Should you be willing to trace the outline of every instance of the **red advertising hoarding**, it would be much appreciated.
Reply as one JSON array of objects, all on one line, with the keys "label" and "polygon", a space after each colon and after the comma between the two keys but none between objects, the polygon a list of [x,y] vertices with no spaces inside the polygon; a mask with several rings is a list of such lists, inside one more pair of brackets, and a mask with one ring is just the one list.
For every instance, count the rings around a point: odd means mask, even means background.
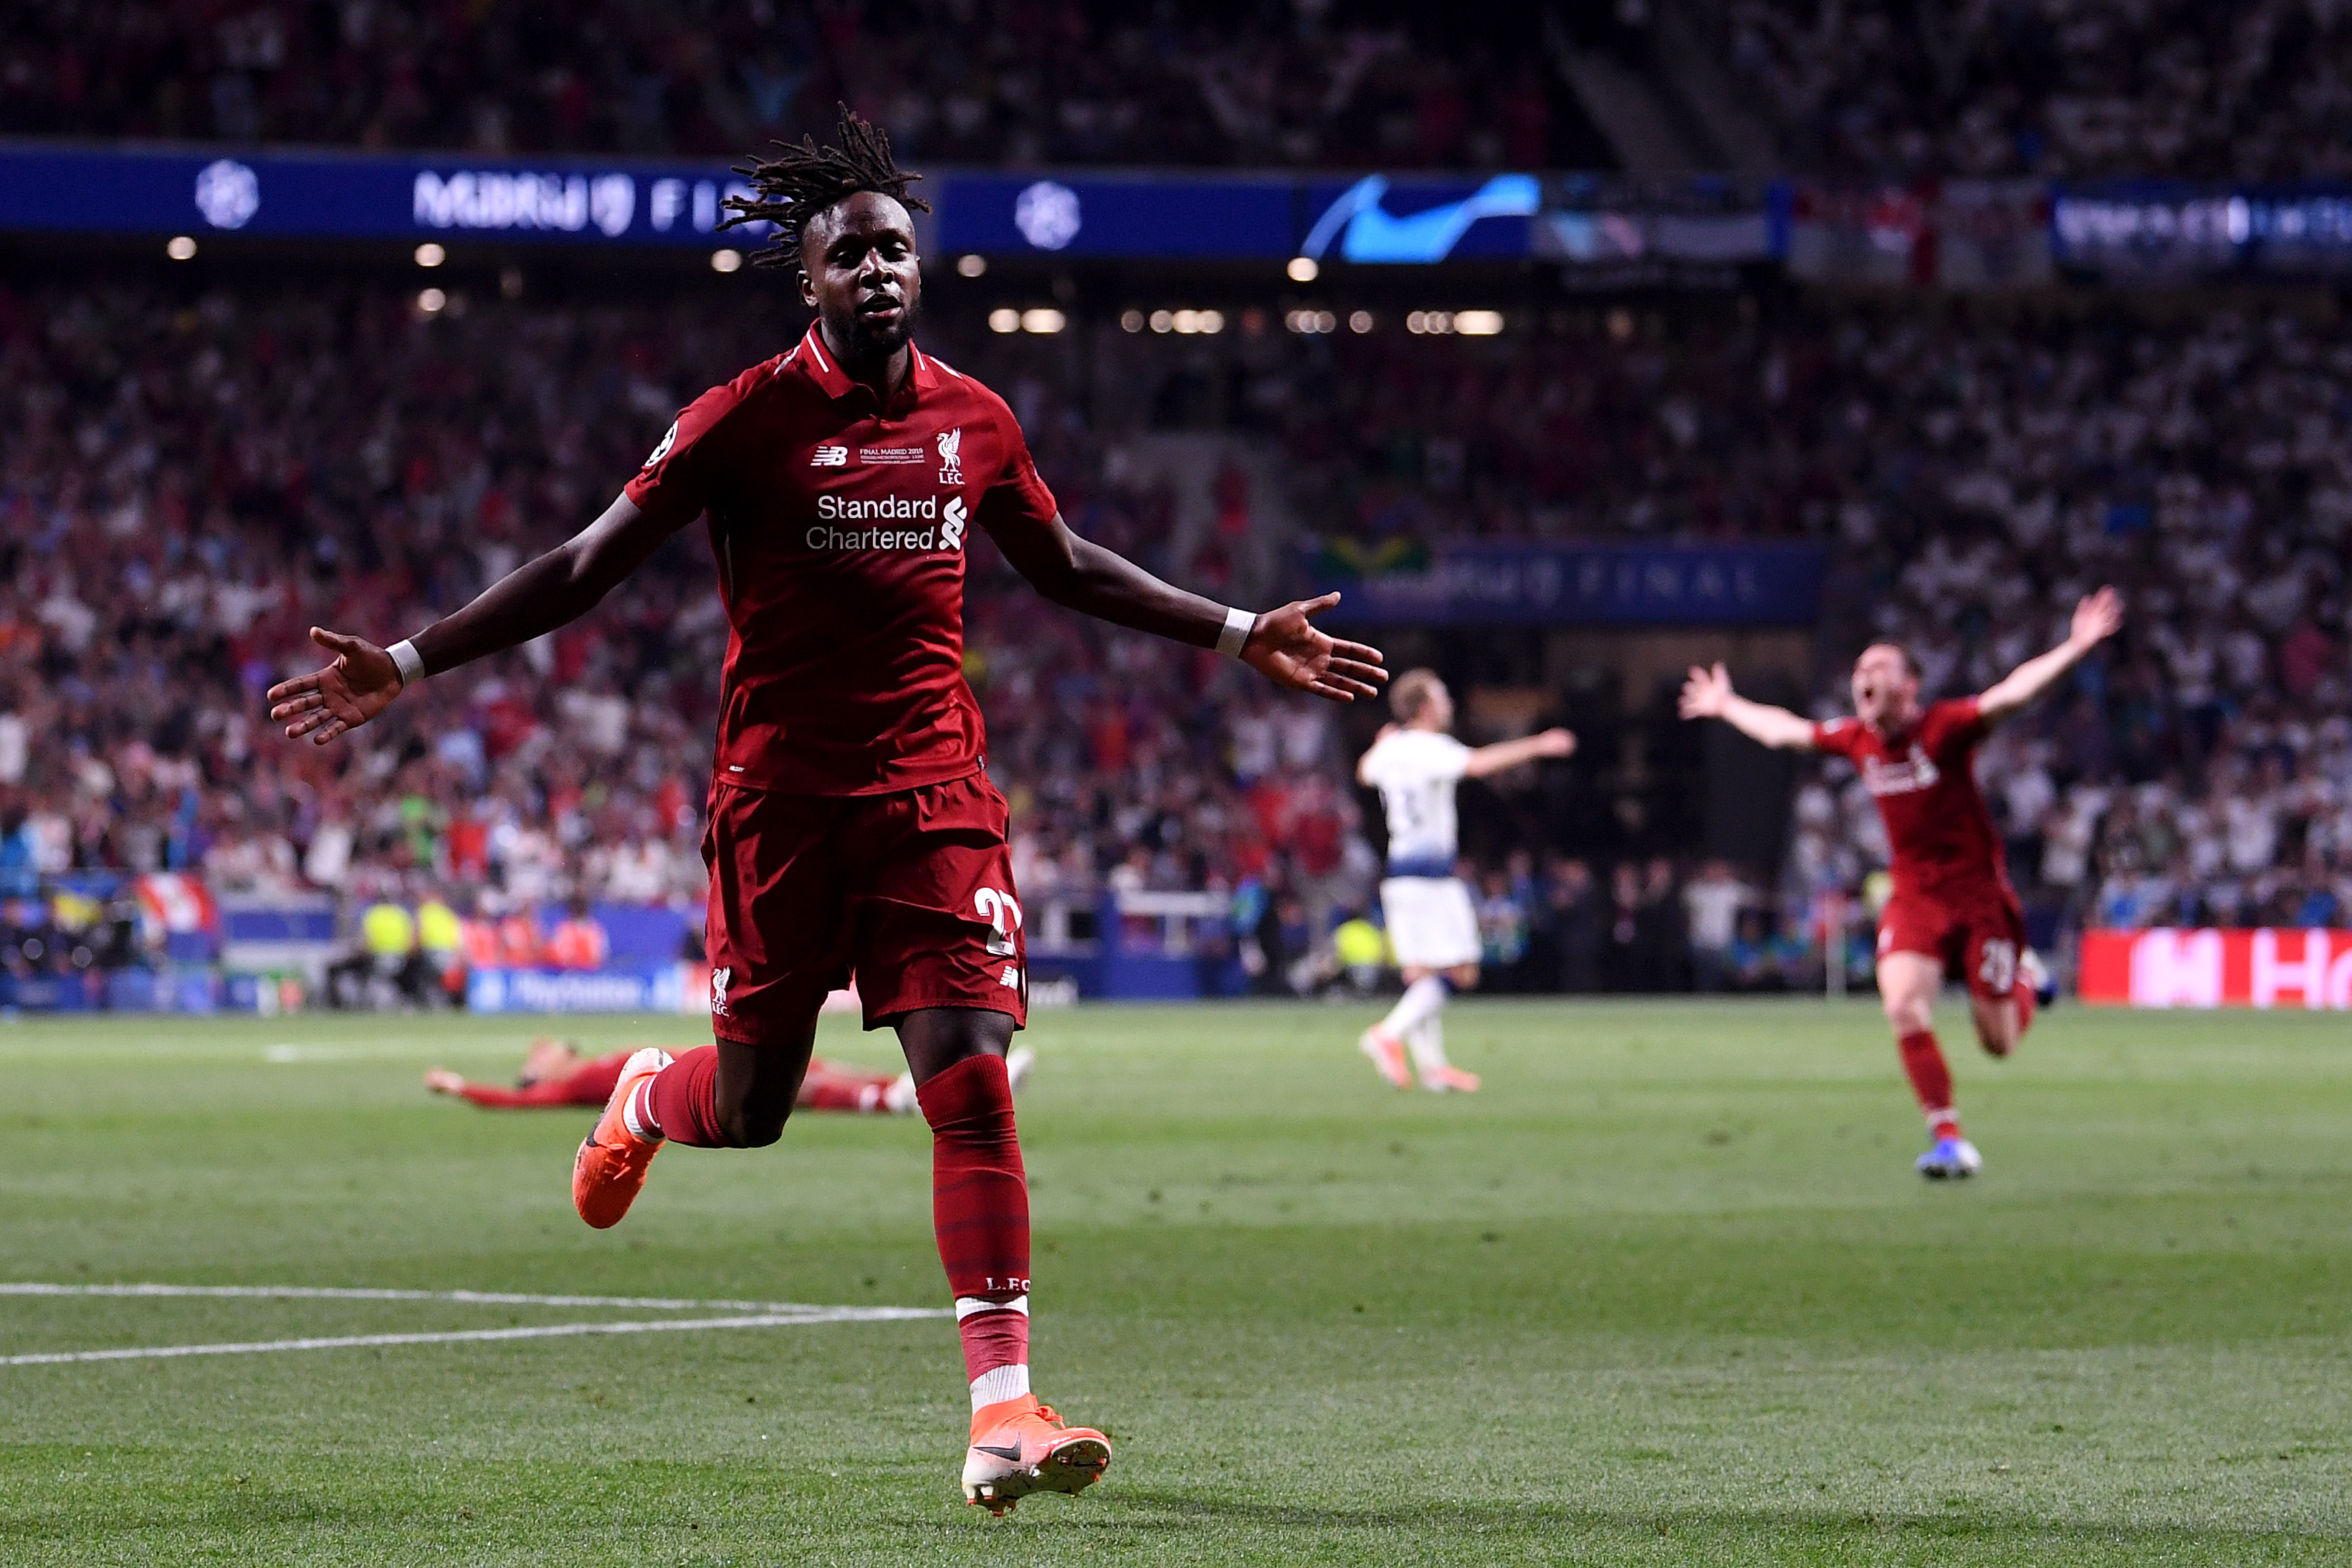
[{"label": "red advertising hoarding", "polygon": [[2352,1010],[2352,930],[2199,930],[2157,929],[2141,931],[2095,931],[2084,932],[2080,947],[2079,994],[2085,1003],[2155,1007],[2250,1006]]}]

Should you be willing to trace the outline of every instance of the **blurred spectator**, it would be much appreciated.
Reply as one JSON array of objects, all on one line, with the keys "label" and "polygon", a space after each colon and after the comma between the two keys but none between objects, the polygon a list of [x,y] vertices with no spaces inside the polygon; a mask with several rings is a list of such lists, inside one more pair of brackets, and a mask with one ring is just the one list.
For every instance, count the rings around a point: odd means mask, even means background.
[{"label": "blurred spectator", "polygon": [[557,923],[549,936],[545,950],[545,961],[558,969],[592,970],[602,968],[609,957],[610,940],[602,923],[593,916],[584,897],[573,896],[564,918]]},{"label": "blurred spectator", "polygon": [[1504,870],[1487,871],[1473,884],[1479,889],[1475,908],[1480,936],[1483,968],[1493,973],[1489,988],[1502,990],[1518,989],[1525,983],[1520,968],[1528,948],[1528,923],[1527,908]]},{"label": "blurred spectator", "polygon": [[1687,989],[1687,929],[1673,862],[1663,856],[1651,859],[1643,877],[1635,911],[1634,963],[1637,978],[1634,988],[1647,992]]},{"label": "blurred spectator", "polygon": [[1738,914],[1732,941],[1724,952],[1731,985],[1741,991],[1785,991],[1801,985],[1807,944],[1783,934],[1766,912],[1749,908]]},{"label": "blurred spectator", "polygon": [[1730,953],[1739,911],[1753,895],[1734,875],[1726,861],[1711,858],[1683,890],[1689,950],[1695,983],[1700,991],[1723,990],[1730,975]]},{"label": "blurred spectator", "polygon": [[1556,968],[1549,987],[1574,994],[1590,993],[1600,989],[1602,935],[1601,894],[1587,862],[1579,858],[1560,858],[1554,860],[1544,884],[1538,921],[1555,956]]}]

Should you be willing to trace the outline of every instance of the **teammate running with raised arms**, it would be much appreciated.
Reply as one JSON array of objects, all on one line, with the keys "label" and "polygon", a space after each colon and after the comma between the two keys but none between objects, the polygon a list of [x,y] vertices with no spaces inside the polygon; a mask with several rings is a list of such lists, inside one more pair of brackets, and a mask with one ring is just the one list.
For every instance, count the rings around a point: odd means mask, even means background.
[{"label": "teammate running with raised arms", "polygon": [[2023,664],[1978,696],[1921,704],[1919,668],[1906,649],[1885,642],[1865,648],[1853,666],[1850,686],[1857,716],[1821,723],[1736,696],[1724,665],[1690,669],[1679,703],[1685,719],[1718,718],[1767,747],[1828,752],[1852,760],[1880,811],[1891,848],[1893,890],[1879,920],[1876,973],[1885,1011],[1930,1133],[1931,1145],[1916,1164],[1930,1179],[1966,1178],[1981,1169],[1980,1154],[1962,1134],[1948,1068],[1933,1030],[1933,1003],[1947,975],[1965,981],[1979,1043],[1994,1058],[2007,1058],[2032,1022],[2037,997],[2047,997],[2048,978],[2026,944],[2021,907],[2007,876],[2004,848],[1974,777],[1974,751],[1990,728],[2041,697],[2122,624],[2121,600],[2111,587],[2079,601],[2065,642]]},{"label": "teammate running with raised arms", "polygon": [[1386,725],[1357,767],[1358,781],[1380,792],[1388,832],[1387,874],[1381,886],[1382,913],[1406,991],[1384,1019],[1360,1037],[1360,1049],[1395,1088],[1410,1089],[1417,1073],[1422,1087],[1435,1092],[1476,1090],[1480,1079],[1451,1065],[1444,1052],[1441,1013],[1451,992],[1476,985],[1483,948],[1468,890],[1454,872],[1458,849],[1455,786],[1463,777],[1486,777],[1538,759],[1566,757],[1575,750],[1575,737],[1564,728],[1474,749],[1450,735],[1454,712],[1449,691],[1433,671],[1418,668],[1398,678],[1391,695],[1396,722]]},{"label": "teammate running with raised arms", "polygon": [[1066,528],[1004,401],[911,343],[922,286],[908,186],[881,132],[844,109],[837,148],[804,142],[743,171],[753,194],[730,200],[732,219],[775,224],[778,242],[757,259],[791,269],[818,319],[793,348],[709,391],[685,409],[617,500],[574,539],[519,568],[465,607],[387,650],[353,636],[313,629],[331,665],[271,689],[271,718],[322,744],[383,712],[407,685],[541,636],[585,614],[675,532],[705,517],[730,626],[707,833],[712,1046],[633,1057],[574,1165],[573,1199],[592,1226],[623,1218],[663,1142],[739,1149],[774,1142],[793,1106],[825,994],[856,975],[867,1027],[895,1027],[934,1138],[934,1227],[959,1318],[973,1412],[962,1482],[966,1498],[999,1514],[1030,1491],[1078,1491],[1103,1473],[1111,1446],[1100,1431],[1066,1426],[1031,1394],[1028,1370],[1029,1211],[1004,1056],[1025,1015],[1025,948],[1006,838],[1007,805],[985,774],[982,713],[961,674],[966,530],[977,523],[1046,599],[1108,621],[1241,658],[1281,687],[1343,701],[1375,696],[1386,677],[1374,648],[1328,637],[1310,623],[1337,595],[1253,616],[1174,588]]}]

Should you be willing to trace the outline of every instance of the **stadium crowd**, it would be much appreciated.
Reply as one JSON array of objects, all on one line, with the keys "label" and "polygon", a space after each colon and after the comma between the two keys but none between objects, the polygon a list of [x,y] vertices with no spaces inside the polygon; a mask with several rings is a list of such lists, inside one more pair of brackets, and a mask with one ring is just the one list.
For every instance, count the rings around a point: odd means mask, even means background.
[{"label": "stadium crowd", "polygon": [[[28,0],[0,16],[0,133],[553,153],[727,155],[826,124],[837,99],[888,123],[903,153],[940,162],[1415,168],[1593,167],[1610,155],[1549,56],[1539,7],[1416,17],[1412,9],[1330,5],[1120,7],[1083,0],[929,0],[887,8],[860,2],[812,7],[759,0],[602,0],[557,11],[513,0],[434,6],[257,0],[201,6],[154,0]],[[2335,0],[2019,0],[1927,7],[1875,0],[1730,0],[1701,7],[1728,66],[1781,126],[1781,155],[1793,171],[1838,178],[2164,176],[2282,179],[2352,174],[2352,19]],[[1641,34],[1649,6],[1615,7]]]},{"label": "stadium crowd", "polygon": [[1832,176],[1908,179],[1919,176],[2170,177],[2267,179],[2346,176],[2352,167],[2352,14],[2332,0],[2252,0],[2221,5],[2206,0],[1965,0],[1954,5],[1913,5],[1877,0],[1731,0],[1722,14],[1729,61],[1782,122],[1784,156],[1799,170]]},{"label": "stadium crowd", "polygon": [[28,0],[0,17],[0,132],[13,134],[147,137],[515,152],[738,154],[772,138],[828,128],[838,99],[888,124],[902,155],[979,163],[1091,163],[1430,167],[1552,166],[1560,85],[1528,39],[1516,40],[1507,20],[1422,28],[1340,18],[1311,0],[1280,13],[969,0],[804,6],[765,0],[604,0],[556,9],[509,0],[466,5],[310,5],[272,0],[201,6],[144,0]]},{"label": "stadium crowd", "polygon": [[[2097,580],[2124,584],[2136,617],[2118,650],[1993,742],[1983,769],[2042,940],[2073,924],[2352,917],[2352,753],[2344,572],[2352,513],[2352,347],[2331,322],[2251,311],[2172,324],[2149,316],[1927,314],[1755,320],[1567,310],[1489,339],[1293,334],[1261,318],[1213,340],[1124,332],[1113,319],[1041,341],[942,316],[933,340],[1010,395],[1074,524],[1212,591],[1242,571],[1255,500],[1239,471],[1218,476],[1216,526],[1184,534],[1169,486],[1125,459],[1129,438],[1172,418],[1261,430],[1278,440],[1288,515],[1328,523],[1333,549],[1418,548],[1447,537],[1819,537],[1834,544],[1820,687],[1826,712],[1861,642],[1893,636],[1915,649],[1931,693],[1974,689],[2053,638],[2064,605]],[[590,621],[467,676],[432,683],[353,746],[286,746],[259,718],[259,690],[301,658],[309,624],[408,630],[593,514],[683,399],[796,327],[713,290],[664,303],[483,301],[461,315],[378,290],[293,288],[179,297],[129,286],[0,296],[0,878],[77,867],[200,870],[222,891],[450,892],[490,913],[580,898],[696,902],[712,679],[725,633],[698,537],[683,536]],[[1235,890],[1282,973],[1371,891],[1378,834],[1346,773],[1372,718],[1271,698],[1214,658],[1045,612],[987,552],[975,558],[969,663],[1016,818],[1018,877],[1032,902],[1118,889]],[[1469,832],[1490,963],[1524,985],[1794,984],[1821,958],[1809,932],[1824,894],[1859,892],[1883,851],[1866,794],[1835,764],[1801,784],[1780,877],[1677,862],[1671,833],[1626,831],[1611,790],[1654,795],[1696,765],[1649,692],[1561,709],[1588,742],[1566,784],[1469,807],[1518,826]],[[1223,387],[1207,412],[1170,387]]]}]

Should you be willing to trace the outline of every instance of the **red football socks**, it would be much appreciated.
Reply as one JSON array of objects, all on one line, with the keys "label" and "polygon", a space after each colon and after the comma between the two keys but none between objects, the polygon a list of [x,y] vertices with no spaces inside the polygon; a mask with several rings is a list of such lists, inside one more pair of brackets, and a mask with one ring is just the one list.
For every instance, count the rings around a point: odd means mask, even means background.
[{"label": "red football socks", "polygon": [[959,1325],[976,1406],[1026,1393],[1030,1236],[1025,1175],[1017,1140],[1011,1088],[1003,1058],[985,1053],[959,1062],[918,1087],[918,1100],[934,1135],[934,1215],[938,1249],[959,1310]]},{"label": "red football socks", "polygon": [[1932,1134],[1938,1139],[1959,1136],[1959,1123],[1952,1106],[1951,1082],[1948,1070],[1933,1031],[1921,1030],[1899,1036],[1898,1047],[1903,1065],[1922,1110],[1928,1119]]},{"label": "red football socks", "polygon": [[934,1216],[939,1249],[950,1288],[958,1297],[1011,1299],[1026,1293],[1029,1283],[1029,1223],[1025,1177],[1017,1140],[1011,1088],[1003,1058],[983,1053],[957,1063],[918,1087],[918,1100],[934,1134]]},{"label": "red football socks", "polygon": [[[1026,1312],[1008,1306],[999,1310],[962,1311],[964,1304],[980,1304],[967,1300],[960,1304],[959,1326],[969,1380],[977,1385],[998,1369],[1017,1367],[1025,1369],[1028,1363],[1029,1319]],[[1003,1397],[1015,1397],[1024,1388],[1004,1393]],[[995,1399],[975,1400],[975,1409],[982,1403],[998,1403]]]},{"label": "red football socks", "polygon": [[2032,986],[2021,979],[2014,988],[2013,994],[2018,1021],[2017,1038],[2021,1041],[2034,1022],[2037,1006],[2036,995]]},{"label": "red football socks", "polygon": [[718,1053],[715,1046],[703,1046],[680,1053],[646,1085],[635,1091],[654,1127],[671,1142],[697,1147],[727,1147],[730,1143],[718,1121],[715,1096]]}]

